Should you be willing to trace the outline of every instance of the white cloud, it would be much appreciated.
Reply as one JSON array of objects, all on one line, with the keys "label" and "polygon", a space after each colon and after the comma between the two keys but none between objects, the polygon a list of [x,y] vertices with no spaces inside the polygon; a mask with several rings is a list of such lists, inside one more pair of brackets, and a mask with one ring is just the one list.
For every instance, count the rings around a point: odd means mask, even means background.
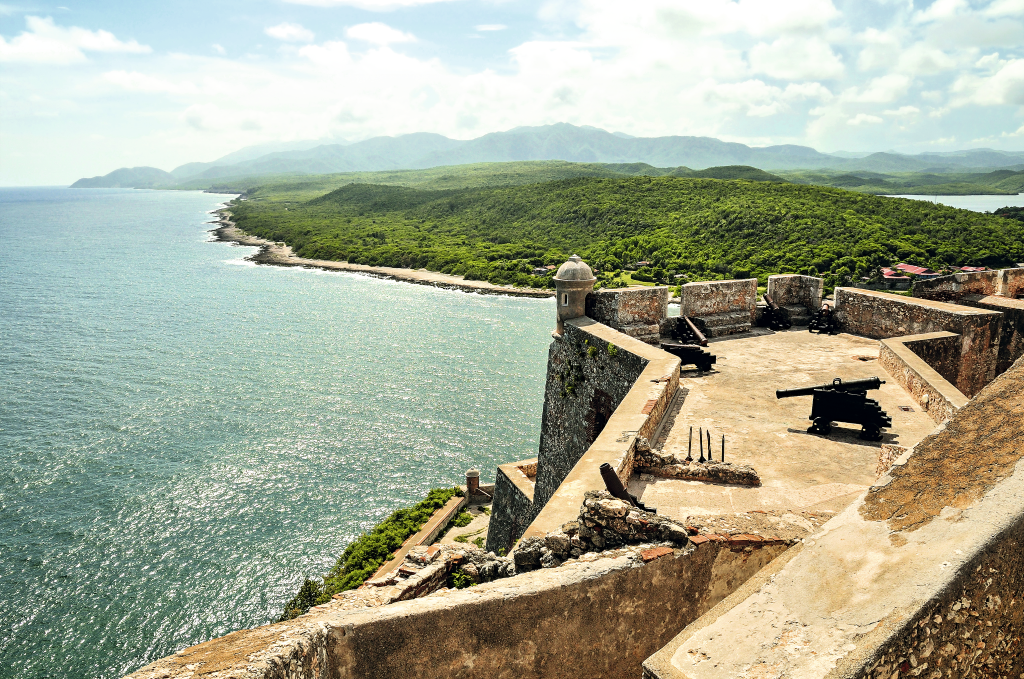
[{"label": "white cloud", "polygon": [[265,34],[278,40],[289,42],[312,42],[315,36],[313,32],[298,24],[285,22],[274,26],[268,27],[264,30]]},{"label": "white cloud", "polygon": [[988,106],[1011,105],[1024,105],[1024,59],[1014,59],[1003,62],[1001,67],[989,76],[963,75],[953,83],[951,90],[956,96],[952,102],[953,106],[977,105]]},{"label": "white cloud", "polygon": [[844,68],[840,59],[823,39],[814,37],[810,38],[782,37],[771,44],[759,43],[750,50],[750,61],[753,72],[766,74],[772,77],[789,80],[822,79],[838,78],[843,74]]},{"label": "white cloud", "polygon": [[889,103],[905,95],[912,83],[912,78],[899,74],[890,74],[874,78],[862,88],[854,88],[843,93],[843,98],[848,101],[863,103]]},{"label": "white cloud", "polygon": [[1021,17],[1024,13],[1024,0],[995,0],[991,4],[982,11],[983,15],[989,17],[1002,17],[1006,16],[1013,17]]},{"label": "white cloud", "polygon": [[56,26],[52,18],[26,16],[26,24],[28,29],[9,41],[0,36],[0,62],[21,63],[68,64],[87,61],[86,52],[119,53],[149,53],[152,49],[133,40],[126,42],[117,39],[112,33],[103,30],[93,31],[77,27],[67,28]]},{"label": "white cloud", "polygon": [[217,54],[224,55],[226,54],[226,50],[221,44],[214,43],[211,47]]},{"label": "white cloud", "polygon": [[104,73],[102,78],[126,90],[149,93],[186,94],[198,93],[198,88],[190,81],[176,82],[136,72],[130,72],[119,70]]},{"label": "white cloud", "polygon": [[508,26],[501,24],[483,24],[475,26],[475,30],[480,32],[499,31],[505,30]]},{"label": "white cloud", "polygon": [[953,17],[962,10],[968,8],[966,0],[936,0],[926,9],[914,13],[913,20],[918,23],[924,23],[947,19]]},{"label": "white cloud", "polygon": [[882,118],[869,114],[861,113],[848,120],[847,119],[847,124],[853,126],[858,126],[866,124],[878,124],[883,122]]},{"label": "white cloud", "polygon": [[284,0],[290,3],[310,6],[327,7],[349,6],[372,11],[388,11],[422,5],[433,4],[441,2],[448,2],[453,0]]},{"label": "white cloud", "polygon": [[394,43],[413,42],[417,39],[412,34],[400,31],[380,22],[373,22],[355,25],[346,30],[347,37],[354,39],[379,45],[386,45]]},{"label": "white cloud", "polygon": [[899,117],[912,116],[920,113],[920,109],[918,107],[910,105],[905,105],[897,109],[883,111],[887,115]]}]

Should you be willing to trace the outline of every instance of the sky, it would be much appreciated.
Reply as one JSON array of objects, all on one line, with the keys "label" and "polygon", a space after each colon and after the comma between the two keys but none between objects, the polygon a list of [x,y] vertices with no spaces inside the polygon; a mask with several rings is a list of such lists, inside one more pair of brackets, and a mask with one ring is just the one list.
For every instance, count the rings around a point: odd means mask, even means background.
[{"label": "sky", "polygon": [[825,152],[894,150],[909,153],[983,147],[1024,151],[1024,0],[644,0],[164,0],[160,2],[97,0],[55,3],[0,3],[0,185],[60,185],[125,166],[152,166],[167,170],[190,161],[209,161],[251,144],[312,139],[349,140],[426,131],[462,139],[521,126],[567,122],[640,136],[686,135],[715,137],[750,145],[803,144]]}]

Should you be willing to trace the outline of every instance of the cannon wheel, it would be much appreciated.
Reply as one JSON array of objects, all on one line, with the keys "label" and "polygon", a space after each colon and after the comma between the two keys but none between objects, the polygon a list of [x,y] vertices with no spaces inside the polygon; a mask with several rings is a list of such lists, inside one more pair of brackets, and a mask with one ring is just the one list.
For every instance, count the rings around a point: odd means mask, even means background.
[{"label": "cannon wheel", "polygon": [[811,426],[806,430],[810,433],[816,433],[824,435],[828,435],[831,431],[831,422],[822,418],[816,418]]},{"label": "cannon wheel", "polygon": [[883,437],[880,430],[876,428],[870,428],[864,427],[860,434],[860,438],[864,440],[875,441],[881,441]]}]

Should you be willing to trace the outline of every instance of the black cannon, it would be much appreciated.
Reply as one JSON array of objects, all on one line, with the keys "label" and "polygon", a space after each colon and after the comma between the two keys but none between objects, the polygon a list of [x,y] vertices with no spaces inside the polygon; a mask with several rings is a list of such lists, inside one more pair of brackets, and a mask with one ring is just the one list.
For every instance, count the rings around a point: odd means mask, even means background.
[{"label": "black cannon", "polygon": [[711,366],[717,362],[716,356],[702,349],[708,342],[706,337],[688,317],[681,315],[670,331],[670,336],[661,338],[659,344],[662,349],[680,358],[683,365],[695,365],[701,372],[711,371]]},{"label": "black cannon", "polygon": [[783,309],[772,299],[767,292],[763,296],[766,306],[763,322],[772,330],[777,331],[791,328],[792,324],[787,311]]},{"label": "black cannon", "polygon": [[839,330],[839,323],[831,306],[827,304],[822,304],[821,308],[815,313],[809,323],[808,328],[809,332],[825,333],[831,335],[836,334]]},{"label": "black cannon", "polygon": [[876,377],[845,382],[836,377],[832,383],[809,387],[777,390],[776,394],[778,399],[802,396],[813,396],[812,411],[809,418],[814,422],[807,432],[825,435],[830,434],[832,422],[843,422],[863,425],[859,438],[875,441],[882,440],[881,429],[891,427],[892,421],[876,400],[867,398],[867,391],[877,389],[885,382]]},{"label": "black cannon", "polygon": [[608,463],[601,463],[599,470],[604,481],[608,492],[618,499],[622,500],[641,510],[653,513],[657,512],[656,508],[646,506],[635,496],[631,494],[626,490],[618,476]]}]

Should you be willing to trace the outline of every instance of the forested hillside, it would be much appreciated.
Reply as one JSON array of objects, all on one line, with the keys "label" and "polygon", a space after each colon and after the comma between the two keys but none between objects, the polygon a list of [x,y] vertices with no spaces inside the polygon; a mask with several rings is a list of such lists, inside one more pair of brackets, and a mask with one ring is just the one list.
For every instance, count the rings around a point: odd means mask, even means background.
[{"label": "forested hillside", "polygon": [[829,287],[866,274],[879,266],[905,261],[935,268],[951,265],[1001,266],[1024,260],[1024,223],[920,201],[879,197],[840,189],[763,181],[640,176],[625,178],[586,177],[517,186],[428,190],[397,186],[350,184],[303,203],[288,199],[297,195],[263,187],[232,208],[239,226],[253,234],[290,244],[300,256],[382,266],[423,268],[501,283],[547,287],[551,279],[531,273],[537,265],[559,264],[575,251],[610,280],[609,274],[647,260],[636,278],[671,282],[748,277],[790,272],[825,275]]}]

